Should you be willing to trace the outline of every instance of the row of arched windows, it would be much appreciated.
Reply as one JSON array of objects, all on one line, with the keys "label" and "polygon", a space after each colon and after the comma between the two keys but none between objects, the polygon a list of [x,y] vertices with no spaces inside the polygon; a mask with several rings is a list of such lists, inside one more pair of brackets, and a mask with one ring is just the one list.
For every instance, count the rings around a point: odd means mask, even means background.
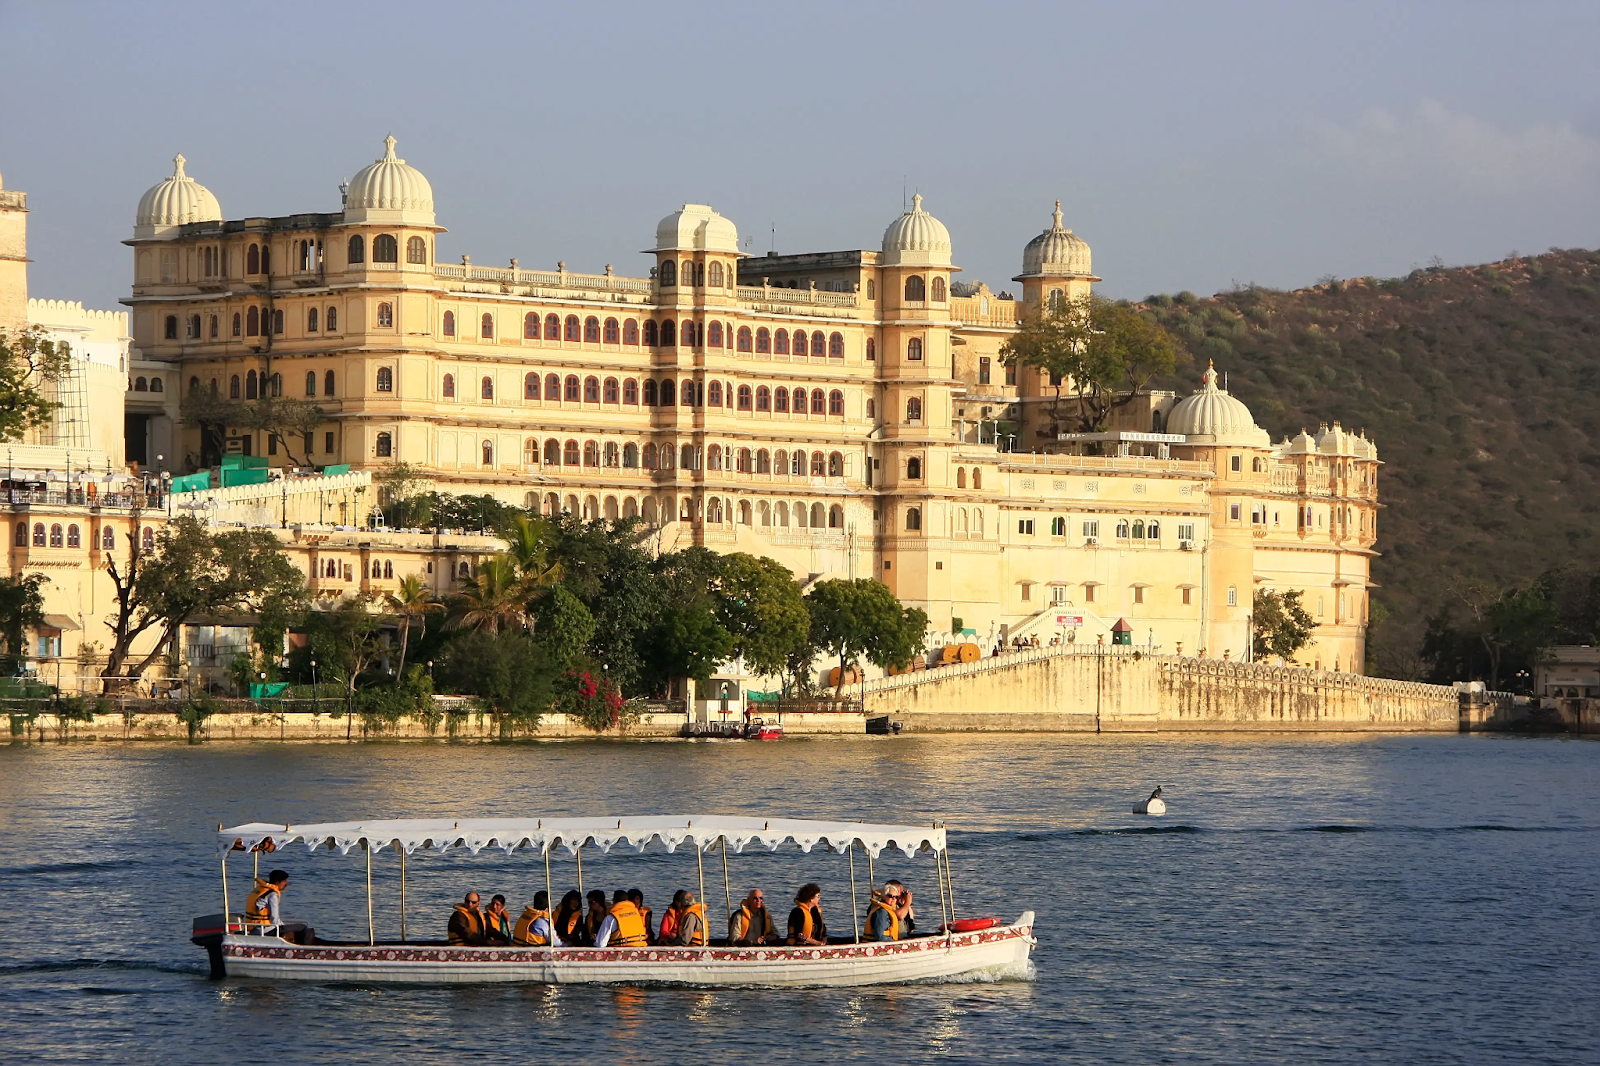
[{"label": "row of arched windows", "polygon": [[658,271],[659,284],[663,287],[675,287],[680,284],[687,287],[734,288],[735,274],[732,269],[725,269],[721,261],[713,261],[708,264],[685,259],[680,265],[669,259],[661,262]]},{"label": "row of arched windows", "polygon": [[[372,258],[374,263],[397,263],[399,247],[397,238],[390,234],[377,234],[372,241]],[[418,235],[406,240],[407,264],[426,265],[429,259],[426,240]],[[362,234],[350,236],[347,247],[349,264],[357,264],[365,262],[366,247]]]},{"label": "row of arched windows", "polygon": [[676,520],[693,523],[756,525],[765,528],[843,530],[845,523],[843,505],[801,501],[761,501],[756,504],[713,496],[703,502],[693,497],[672,497],[636,499],[589,495],[580,500],[577,495],[528,492],[524,503],[530,510],[550,516],[563,513],[579,516],[586,521],[640,518],[652,525]]},{"label": "row of arched windows", "polygon": [[927,302],[930,288],[932,302],[941,303],[946,302],[947,292],[945,280],[941,277],[934,277],[930,287],[920,275],[912,275],[906,279],[904,290],[906,302]]},{"label": "row of arched windows", "polygon": [[[285,333],[285,310],[251,306],[244,311],[232,314],[231,333],[232,337],[259,336]],[[220,318],[217,314],[207,315],[203,323],[201,315],[187,316],[183,323],[184,340],[218,339],[220,331]],[[306,310],[306,333],[324,332],[332,333],[338,330],[338,312],[336,306],[327,306],[325,315],[319,315],[320,308],[311,307]],[[164,324],[164,339],[178,340],[180,325],[178,315],[167,315]],[[383,316],[380,312],[380,324],[392,324],[392,310],[389,323],[381,322]]]},{"label": "row of arched windows", "polygon": [[[672,443],[626,443],[566,440],[550,437],[541,442],[536,438],[526,438],[523,447],[523,462],[530,466],[669,470],[675,467],[690,470],[702,469],[785,476],[843,477],[847,471],[843,452],[830,452],[780,449],[775,450],[725,447],[716,443],[706,447],[685,443],[679,451]],[[483,455],[492,457],[492,441],[482,442]],[[492,465],[491,459],[485,458],[484,465]]]},{"label": "row of arched windows", "polygon": [[[282,396],[282,375],[275,373],[269,377],[264,371],[259,374],[253,368],[242,377],[236,374],[231,376],[229,384],[229,399],[255,399],[265,396],[269,391],[272,397]],[[192,386],[198,386],[198,380],[192,380]]]},{"label": "row of arched windows", "polygon": [[[608,377],[548,374],[527,373],[524,378],[524,400],[657,406],[726,407],[738,410],[805,415],[844,416],[846,399],[842,390],[815,389],[740,385],[721,381],[698,382],[685,378],[679,386],[674,381]],[[446,373],[441,380],[441,397],[449,399],[460,398],[462,386],[454,373]],[[477,397],[491,402],[495,397],[495,379],[488,374],[479,378]],[[379,369],[380,381],[387,368]],[[380,382],[379,391],[389,391]],[[868,418],[873,414],[870,400]]]},{"label": "row of arched windows", "polygon": [[139,392],[148,392],[160,393],[164,392],[164,380],[159,377],[146,378],[141,375],[133,379],[131,386],[132,391]]},{"label": "row of arched windows", "polygon": [[[973,466],[970,477],[970,488],[977,489],[982,489],[982,468]],[[969,483],[967,468],[958,467],[956,474],[956,488],[967,488]]]},{"label": "row of arched windows", "polygon": [[[569,315],[564,318],[552,312],[541,318],[539,312],[526,312],[523,321],[523,339],[653,347],[698,347],[732,349],[742,352],[836,358],[845,358],[845,341],[841,332],[795,330],[739,327],[718,321],[703,323],[646,320],[641,327],[638,320]],[[478,337],[491,341],[498,335],[495,315],[485,311],[478,320]],[[445,337],[457,337],[461,331],[455,311],[444,311],[441,329]],[[875,343],[868,339],[868,360],[875,360]]]},{"label": "row of arched windows", "polygon": [[[79,525],[54,523],[48,526],[40,521],[31,526],[31,545],[35,547],[78,548],[82,546],[82,537]],[[101,529],[99,544],[101,550],[113,550],[116,546],[116,535],[113,526],[105,525]],[[23,547],[30,545],[30,526],[25,520],[16,524],[14,546]],[[140,538],[140,546],[144,549],[153,550],[155,546],[155,527],[144,526]],[[92,531],[90,547],[94,547]]]}]

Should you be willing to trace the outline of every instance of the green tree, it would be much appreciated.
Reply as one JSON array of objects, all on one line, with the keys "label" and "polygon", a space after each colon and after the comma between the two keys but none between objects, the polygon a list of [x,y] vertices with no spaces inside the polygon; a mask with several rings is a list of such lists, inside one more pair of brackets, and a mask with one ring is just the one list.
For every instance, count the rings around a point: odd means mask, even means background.
[{"label": "green tree", "polygon": [[50,579],[38,573],[0,577],[0,639],[6,659],[5,674],[16,673],[16,661],[26,654],[24,631],[30,628],[37,628],[44,624],[42,587]]},{"label": "green tree", "polygon": [[[287,458],[293,465],[309,465],[310,455],[303,442],[325,421],[325,411],[319,406],[308,401],[271,395],[270,387],[263,383],[260,397],[254,400],[234,399],[215,393],[196,384],[180,400],[180,418],[184,424],[194,426],[210,439],[212,446],[220,452],[231,429],[261,432],[277,437]],[[270,381],[270,371],[262,370],[262,382]]]},{"label": "green tree", "polygon": [[1315,628],[1315,621],[1301,605],[1302,590],[1291,590],[1280,593],[1265,589],[1257,589],[1254,594],[1252,611],[1253,627],[1253,652],[1255,657],[1276,656],[1290,662],[1296,653],[1310,642]]},{"label": "green tree", "polygon": [[370,610],[370,596],[343,598],[331,607],[310,612],[305,620],[309,652],[322,667],[322,676],[342,684],[345,690],[345,714],[354,715],[358,681],[383,652],[382,632],[384,619]]},{"label": "green tree", "polygon": [[397,689],[403,680],[412,626],[418,622],[425,634],[427,614],[445,611],[447,606],[437,601],[420,575],[412,574],[403,578],[395,592],[385,594],[386,605],[400,620],[401,644],[399,660],[395,673]]},{"label": "green tree", "polygon": [[460,635],[449,644],[440,666],[441,681],[454,693],[477,697],[486,712],[494,718],[502,735],[510,735],[519,729],[533,731],[555,698],[553,679],[558,671],[547,650],[524,631],[493,632],[480,630]]},{"label": "green tree", "polygon": [[[190,516],[180,516],[158,534],[154,549],[143,550],[139,536],[127,536],[128,555],[123,561],[108,552],[107,569],[116,593],[116,610],[111,621],[114,638],[102,676],[139,677],[180,634],[182,625],[197,615],[222,615],[256,610],[269,603],[297,600],[304,595],[304,576],[285,556],[275,535],[266,529],[229,530],[216,534]],[[160,633],[152,649],[136,662],[131,653],[133,643],[151,629]]]},{"label": "green tree", "polygon": [[526,625],[525,600],[519,574],[513,561],[503,553],[479,562],[477,570],[456,601],[457,617],[454,623],[457,627],[486,630],[492,633],[521,628]]},{"label": "green tree", "polygon": [[[1019,365],[1047,372],[1056,392],[1051,413],[1057,424],[1046,431],[1052,437],[1065,423],[1078,433],[1103,431],[1112,412],[1128,403],[1155,378],[1172,374],[1183,352],[1175,338],[1128,303],[1095,296],[1048,307],[1028,317],[999,351],[1005,365]],[[1064,419],[1063,406],[1069,395],[1075,402],[1075,415],[1069,420]]]},{"label": "green tree", "polygon": [[0,440],[21,441],[30,430],[49,424],[59,404],[46,397],[46,386],[53,385],[70,371],[70,345],[53,342],[43,330],[32,328],[13,333],[0,330]]},{"label": "green tree", "polygon": [[731,654],[742,658],[758,675],[783,674],[790,655],[807,646],[812,620],[799,586],[787,567],[773,559],[738,553],[722,557],[720,571],[713,584],[716,620],[732,636]]},{"label": "green tree", "polygon": [[863,658],[882,668],[906,666],[920,649],[927,627],[927,615],[920,609],[903,607],[886,585],[873,579],[831,579],[817,583],[806,597],[812,620],[811,639],[821,648],[838,657],[840,670],[836,692],[842,689],[846,672]]},{"label": "green tree", "polygon": [[710,678],[718,663],[728,658],[734,646],[734,639],[706,606],[695,605],[684,607],[669,607],[660,615],[647,640],[648,675],[661,688],[670,677],[686,677],[702,683]]},{"label": "green tree", "polygon": [[596,631],[596,620],[586,605],[563,585],[554,585],[548,595],[537,602],[533,611],[534,632],[538,641],[546,650],[551,660],[562,669],[570,669],[584,658]]},{"label": "green tree", "polygon": [[666,588],[651,558],[641,545],[651,534],[637,519],[584,522],[571,514],[545,518],[551,541],[550,558],[562,566],[561,586],[583,603],[594,620],[595,630],[588,644],[588,657],[601,673],[625,691],[632,691],[644,680],[646,640],[666,601]]}]

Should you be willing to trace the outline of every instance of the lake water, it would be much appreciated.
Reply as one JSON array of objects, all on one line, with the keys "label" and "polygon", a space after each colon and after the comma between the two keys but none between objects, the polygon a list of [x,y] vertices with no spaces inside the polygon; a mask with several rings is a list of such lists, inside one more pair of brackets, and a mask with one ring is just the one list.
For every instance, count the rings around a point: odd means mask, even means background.
[{"label": "lake water", "polygon": [[[778,744],[679,743],[15,746],[0,750],[0,1060],[54,1062],[554,1063],[928,1061],[1436,1063],[1600,1061],[1600,916],[1600,746],[1592,741],[1441,736],[1317,737],[958,737],[788,739]],[[740,813],[950,823],[956,896],[963,914],[1039,913],[1035,980],[836,991],[713,991],[520,986],[441,989],[209,982],[203,952],[186,942],[191,916],[221,909],[212,831],[219,822],[401,816],[686,813]],[[450,905],[467,889],[508,895],[514,914],[544,879],[538,858],[416,856],[408,863],[411,935],[441,936]],[[271,858],[293,875],[285,911],[328,935],[366,936],[363,860],[294,847]],[[849,879],[844,857],[793,852],[733,857],[734,899],[753,883],[783,901],[802,880],[819,880],[832,928],[849,927]],[[692,854],[584,858],[585,887],[642,887],[658,914],[675,887],[696,887]],[[938,897],[931,859],[880,861],[916,891],[925,925],[937,925]],[[379,935],[398,933],[397,860],[387,851],[374,857]],[[1165,785],[1170,814],[1156,821],[1126,813],[1155,783]],[[707,863],[708,912],[723,913],[720,863]],[[235,862],[234,907],[248,888],[248,861]],[[571,860],[557,864],[558,885],[573,882]]]}]

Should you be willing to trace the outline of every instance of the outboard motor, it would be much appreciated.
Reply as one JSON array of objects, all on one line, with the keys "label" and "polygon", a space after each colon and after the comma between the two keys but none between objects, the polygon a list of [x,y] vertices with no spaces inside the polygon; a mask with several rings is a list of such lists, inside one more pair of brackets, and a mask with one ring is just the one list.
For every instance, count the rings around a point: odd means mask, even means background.
[{"label": "outboard motor", "polygon": [[244,931],[237,921],[227,925],[223,913],[194,917],[190,942],[207,950],[210,967],[210,979],[219,980],[226,977],[225,959],[222,950],[224,933],[240,934]]}]

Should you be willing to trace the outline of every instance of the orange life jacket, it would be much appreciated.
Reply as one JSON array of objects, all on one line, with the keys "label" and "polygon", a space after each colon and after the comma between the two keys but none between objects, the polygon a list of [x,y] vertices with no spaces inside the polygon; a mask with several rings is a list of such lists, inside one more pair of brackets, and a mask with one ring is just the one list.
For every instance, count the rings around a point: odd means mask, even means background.
[{"label": "orange life jacket", "polygon": [[707,946],[707,929],[704,909],[702,904],[696,902],[684,910],[684,915],[693,914],[699,918],[699,924],[698,931],[693,935],[690,946]]},{"label": "orange life jacket", "polygon": [[[874,894],[867,916],[867,929],[864,935],[865,939],[874,940],[900,940],[900,918],[896,910]],[[871,920],[874,910],[881,910],[889,916],[889,924],[881,937],[871,930]]]},{"label": "orange life jacket", "polygon": [[457,944],[482,944],[486,941],[484,919],[482,913],[463,904],[455,905],[454,911],[460,913],[466,918],[468,929],[465,940],[453,932],[448,935],[450,943]]},{"label": "orange life jacket", "polygon": [[281,887],[275,884],[258,878],[255,881],[255,886],[247,898],[245,908],[245,920],[247,925],[256,926],[267,926],[270,922],[269,895],[276,892],[281,906]]},{"label": "orange life jacket", "polygon": [[532,905],[528,905],[516,923],[512,936],[512,944],[520,946],[546,946],[550,943],[547,937],[532,930],[534,923],[541,918],[549,920],[548,911],[535,909]]},{"label": "orange life jacket", "polygon": [[669,907],[664,913],[658,933],[657,943],[665,945],[670,945],[676,941],[681,918],[679,910]]},{"label": "orange life jacket", "polygon": [[[815,902],[809,905],[796,903],[802,914],[802,923],[798,939],[793,937],[788,939],[789,944],[803,944],[805,940],[813,938],[814,930],[822,924],[820,909]],[[815,922],[812,915],[816,916]]]},{"label": "orange life jacket", "polygon": [[645,922],[636,905],[629,901],[612,903],[609,914],[616,921],[617,929],[608,942],[608,946],[617,947],[638,947],[647,945],[647,936]]},{"label": "orange life jacket", "polygon": [[758,908],[753,913],[747,903],[741,903],[740,907],[734,914],[733,921],[730,926],[730,942],[744,941],[758,943],[772,935],[774,931],[770,915],[764,906]]}]

